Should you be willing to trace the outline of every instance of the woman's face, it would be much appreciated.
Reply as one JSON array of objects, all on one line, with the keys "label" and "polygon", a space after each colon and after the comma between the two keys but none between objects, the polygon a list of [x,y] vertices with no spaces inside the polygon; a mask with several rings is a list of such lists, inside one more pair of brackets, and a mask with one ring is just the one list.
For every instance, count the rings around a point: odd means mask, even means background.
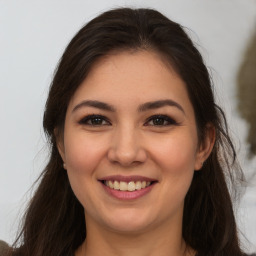
[{"label": "woman's face", "polygon": [[171,67],[167,66],[156,53],[144,51],[126,52],[109,55],[100,60],[92,69],[87,77],[75,93],[68,106],[64,130],[64,139],[59,145],[59,149],[66,166],[69,179],[74,193],[85,209],[85,214],[87,229],[94,225],[114,231],[123,232],[143,232],[158,227],[181,225],[184,199],[191,183],[194,171],[200,169],[205,155],[204,148],[199,147],[194,112],[184,83]]}]

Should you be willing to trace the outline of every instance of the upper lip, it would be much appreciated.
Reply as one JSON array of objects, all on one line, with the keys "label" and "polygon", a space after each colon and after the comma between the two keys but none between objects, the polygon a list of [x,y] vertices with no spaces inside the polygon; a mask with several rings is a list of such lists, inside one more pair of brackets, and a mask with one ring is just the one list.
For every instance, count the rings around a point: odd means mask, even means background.
[{"label": "upper lip", "polygon": [[136,175],[130,176],[114,175],[110,175],[112,176],[108,176],[100,178],[99,181],[123,181],[125,182],[136,181],[134,182],[139,181],[147,181],[152,182],[157,180],[152,178],[141,176]]}]

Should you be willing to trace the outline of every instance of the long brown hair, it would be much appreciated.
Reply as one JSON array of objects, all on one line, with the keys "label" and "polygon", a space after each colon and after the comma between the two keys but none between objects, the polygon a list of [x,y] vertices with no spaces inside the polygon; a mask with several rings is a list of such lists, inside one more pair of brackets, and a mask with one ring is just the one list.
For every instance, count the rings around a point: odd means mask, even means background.
[{"label": "long brown hair", "polygon": [[203,141],[207,123],[212,123],[216,130],[216,142],[211,154],[204,164],[201,171],[195,172],[193,180],[185,199],[183,223],[183,237],[187,244],[197,251],[200,256],[213,255],[217,256],[226,255],[238,256],[242,254],[239,245],[234,215],[231,200],[226,181],[226,177],[233,177],[232,171],[238,173],[240,168],[235,168],[236,154],[228,133],[225,116],[221,109],[215,103],[210,76],[200,54],[180,25],[170,20],[157,11],[149,9],[139,9],[121,8],[106,12],[92,20],[78,32],[67,47],[56,70],[50,89],[45,109],[43,124],[51,149],[49,162],[40,176],[38,188],[30,202],[24,218],[23,227],[18,238],[16,248],[13,255],[45,255],[71,255],[86,238],[86,230],[83,207],[74,195],[70,186],[66,171],[63,168],[63,163],[56,146],[56,136],[62,136],[55,131],[63,131],[67,107],[72,96],[98,59],[112,51],[121,50],[138,50],[142,49],[157,52],[167,61],[168,61],[185,82],[195,112],[199,141]]}]

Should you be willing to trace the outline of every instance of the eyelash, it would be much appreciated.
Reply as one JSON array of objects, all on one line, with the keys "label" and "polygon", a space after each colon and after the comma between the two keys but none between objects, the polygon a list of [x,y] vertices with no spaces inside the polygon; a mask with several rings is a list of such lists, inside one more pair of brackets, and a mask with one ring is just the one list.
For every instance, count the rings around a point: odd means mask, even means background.
[{"label": "eyelash", "polygon": [[[163,126],[178,125],[178,123],[172,118],[166,115],[164,115],[158,114],[160,115],[155,115],[150,117],[150,119],[149,117],[144,125],[144,126],[161,126],[159,127]],[[149,122],[153,121],[153,122],[157,120],[160,120],[164,123],[162,124],[152,124],[150,125]]]},{"label": "eyelash", "polygon": [[[101,115],[97,115],[93,114],[94,115],[89,115],[83,118],[79,121],[79,124],[84,125],[96,126],[111,125],[110,121],[105,117]],[[101,122],[106,122],[106,124],[101,124],[103,123],[97,124],[93,124],[92,120],[98,120],[96,119],[103,121]],[[92,123],[89,123],[90,122]]]},{"label": "eyelash", "polygon": [[[144,126],[158,126],[160,127],[174,125],[178,125],[178,123],[172,118],[166,115],[164,115],[158,114],[160,115],[155,115],[148,118],[145,123]],[[79,124],[84,125],[96,126],[100,126],[111,125],[111,123],[106,117],[101,115],[97,115],[93,114],[94,115],[89,115],[83,118],[79,121]],[[157,124],[153,122],[158,120],[159,121],[160,119],[160,124]],[[94,121],[98,122],[97,121],[97,120],[101,123],[95,123],[93,124]],[[152,120],[153,124],[149,124]],[[105,124],[102,123],[105,122]]]}]

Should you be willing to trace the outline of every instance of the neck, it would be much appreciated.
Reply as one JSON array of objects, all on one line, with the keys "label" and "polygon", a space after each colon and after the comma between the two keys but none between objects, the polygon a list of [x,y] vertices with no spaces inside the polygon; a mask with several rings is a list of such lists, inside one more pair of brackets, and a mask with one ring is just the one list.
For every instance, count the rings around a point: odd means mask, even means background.
[{"label": "neck", "polygon": [[182,237],[182,231],[179,225],[175,225],[171,229],[169,225],[163,225],[149,230],[151,231],[145,230],[139,233],[128,233],[117,232],[92,225],[93,221],[89,221],[90,225],[87,225],[87,235],[86,240],[76,252],[76,256],[102,256],[100,255],[109,256],[129,256],[133,255],[140,256],[164,256],[168,255],[177,256],[192,256],[196,254],[191,249],[187,247]]}]

